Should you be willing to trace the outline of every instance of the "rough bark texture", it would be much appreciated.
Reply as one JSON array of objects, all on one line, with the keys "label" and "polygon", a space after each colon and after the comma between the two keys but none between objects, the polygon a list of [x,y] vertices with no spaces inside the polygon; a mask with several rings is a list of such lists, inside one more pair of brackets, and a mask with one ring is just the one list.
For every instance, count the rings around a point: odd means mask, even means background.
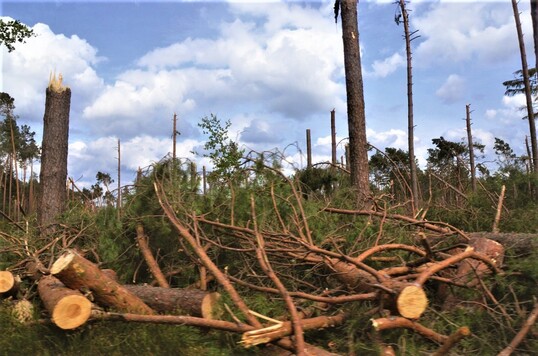
[{"label": "rough bark texture", "polygon": [[94,264],[78,254],[74,251],[69,250],[58,258],[51,268],[51,273],[59,279],[68,287],[74,289],[81,289],[91,291],[95,299],[99,304],[110,307],[122,312],[144,314],[154,314],[154,311],[139,298],[132,294],[117,282],[105,274]]},{"label": "rough bark texture", "polygon": [[38,292],[43,303],[51,316],[53,323],[62,329],[73,329],[84,324],[90,318],[92,306],[91,302],[78,291],[68,288],[56,278],[49,275],[40,279],[38,286]]},{"label": "rough bark texture", "polygon": [[361,60],[360,53],[357,8],[357,0],[342,0],[340,3],[343,38],[345,72],[346,82],[349,143],[349,166],[351,174],[351,183],[357,194],[357,206],[365,208],[366,202],[370,195],[369,178],[368,151],[368,146],[366,134],[366,123]]},{"label": "rough bark texture", "polygon": [[519,255],[520,254],[528,255],[538,248],[538,234],[524,233],[503,233],[481,232],[468,233],[468,235],[471,239],[480,238],[486,238],[498,242],[503,245],[506,250]]},{"label": "rough bark texture", "polygon": [[65,207],[67,196],[66,190],[69,120],[71,92],[69,88],[62,86],[60,77],[57,81],[54,77],[46,90],[46,97],[41,160],[40,179],[40,190],[38,204],[38,223],[47,233],[47,228],[50,224],[54,223],[57,216],[62,213]]},{"label": "rough bark texture", "polygon": [[154,310],[158,312],[178,312],[184,315],[189,315],[201,317],[208,319],[218,319],[222,314],[222,310],[219,305],[220,294],[193,289],[164,288],[145,285],[123,285],[127,290],[138,297]]}]

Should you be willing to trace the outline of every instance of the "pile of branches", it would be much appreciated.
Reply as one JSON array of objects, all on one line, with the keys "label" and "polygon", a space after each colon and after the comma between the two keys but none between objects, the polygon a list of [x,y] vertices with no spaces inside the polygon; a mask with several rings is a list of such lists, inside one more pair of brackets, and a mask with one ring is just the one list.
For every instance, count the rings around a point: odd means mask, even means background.
[{"label": "pile of branches", "polygon": [[[303,206],[303,197],[289,180],[289,196],[277,196],[272,188],[269,194],[272,208],[257,209],[257,197],[251,194],[249,220],[237,224],[233,209],[235,198],[233,188],[229,197],[232,207],[230,217],[223,222],[206,214],[196,214],[174,194],[168,194],[160,181],[156,179],[153,189],[164,214],[179,235],[179,241],[198,268],[201,290],[211,281],[228,297],[232,305],[222,304],[217,293],[200,292],[192,294],[177,292],[165,308],[160,308],[155,302],[163,299],[169,286],[154,257],[141,224],[137,228],[137,244],[160,289],[149,292],[119,284],[112,273],[99,269],[76,251],[67,248],[49,270],[40,263],[39,256],[45,249],[33,253],[33,263],[26,264],[26,275],[38,280],[39,293],[54,323],[65,329],[80,326],[88,320],[121,320],[135,322],[181,324],[228,331],[242,334],[240,343],[246,348],[267,345],[299,355],[329,355],[334,353],[305,341],[306,332],[342,325],[352,317],[351,307],[361,302],[369,306],[371,341],[383,354],[394,354],[392,347],[383,341],[383,331],[404,329],[411,330],[438,345],[436,355],[446,355],[461,339],[473,334],[467,325],[455,326],[451,333],[443,334],[420,322],[429,308],[451,309],[458,305],[477,304],[460,298],[454,289],[477,290],[481,298],[499,304],[487,286],[488,275],[501,274],[505,247],[486,235],[466,233],[448,225],[391,213],[375,204],[372,210],[348,210],[326,207],[308,217]],[[352,244],[340,241],[338,236],[320,236],[310,229],[311,220],[326,214],[338,218],[363,216],[380,222],[375,240],[364,244],[359,235]],[[281,301],[286,310],[285,315],[269,317],[249,307],[247,291],[254,291]],[[385,242],[383,227],[389,220],[405,226],[409,242]],[[526,323],[502,354],[509,355],[525,337],[532,327],[538,313],[538,304],[529,315]],[[226,309],[228,321],[222,320],[219,305]],[[15,282],[6,287],[0,293],[14,290]],[[46,247],[50,250],[61,238],[57,238]],[[183,310],[182,315],[172,315],[171,310]]]}]

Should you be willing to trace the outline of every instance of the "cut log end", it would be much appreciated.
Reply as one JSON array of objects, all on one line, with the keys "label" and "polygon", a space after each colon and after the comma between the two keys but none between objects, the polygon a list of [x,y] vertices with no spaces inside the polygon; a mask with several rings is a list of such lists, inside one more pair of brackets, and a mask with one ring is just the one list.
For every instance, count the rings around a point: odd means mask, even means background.
[{"label": "cut log end", "polygon": [[215,292],[214,293],[210,293],[205,296],[202,301],[201,308],[201,313],[203,318],[208,319],[220,319],[223,313],[223,311],[219,303],[221,296],[219,293]]},{"label": "cut log end", "polygon": [[397,307],[398,311],[403,317],[411,319],[417,319],[423,314],[426,309],[428,304],[428,300],[425,291],[419,286],[411,285],[407,286],[402,290],[397,299]]},{"label": "cut log end", "polygon": [[58,258],[54,263],[51,268],[50,272],[54,275],[59,273],[67,267],[71,262],[75,256],[75,252],[70,251],[66,253],[65,253]]},{"label": "cut log end", "polygon": [[91,302],[83,296],[75,295],[72,295],[65,297],[56,305],[52,314],[52,319],[55,324],[62,329],[73,329],[84,324],[89,319],[91,312]]},{"label": "cut log end", "polygon": [[11,272],[7,271],[0,271],[0,293],[4,293],[9,291],[13,289],[15,286],[16,282],[15,278]]}]

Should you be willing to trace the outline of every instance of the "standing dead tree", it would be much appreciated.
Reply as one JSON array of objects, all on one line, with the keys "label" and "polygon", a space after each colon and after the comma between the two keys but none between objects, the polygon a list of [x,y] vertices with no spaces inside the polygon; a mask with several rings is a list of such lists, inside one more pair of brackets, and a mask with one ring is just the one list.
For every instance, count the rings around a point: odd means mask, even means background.
[{"label": "standing dead tree", "polygon": [[68,137],[69,133],[69,119],[71,90],[62,84],[62,76],[51,75],[48,87],[46,90],[46,97],[41,161],[40,180],[41,186],[38,203],[38,223],[45,233],[51,231],[49,228],[55,221],[58,215],[62,213],[65,207],[67,196],[66,184],[67,178]]}]

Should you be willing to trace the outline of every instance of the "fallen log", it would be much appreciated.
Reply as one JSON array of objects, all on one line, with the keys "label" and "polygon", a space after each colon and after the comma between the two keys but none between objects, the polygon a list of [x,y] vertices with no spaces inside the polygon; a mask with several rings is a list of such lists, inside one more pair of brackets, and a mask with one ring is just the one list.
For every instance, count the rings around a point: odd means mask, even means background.
[{"label": "fallen log", "polygon": [[210,292],[192,289],[167,288],[155,287],[148,285],[123,285],[129,292],[138,297],[145,303],[155,311],[163,313],[179,312],[183,315],[190,315],[200,317],[207,319],[219,319],[222,315],[224,311],[220,307],[219,302],[221,295],[215,292]]},{"label": "fallen log", "polygon": [[134,295],[117,282],[102,272],[97,266],[74,251],[68,250],[55,261],[51,268],[51,273],[69,288],[86,290],[91,292],[97,303],[103,306],[115,308],[119,311],[138,314],[155,314],[155,312],[138,297]]},{"label": "fallen log", "polygon": [[154,276],[160,287],[169,288],[170,286],[164,275],[161,270],[150,249],[144,229],[140,222],[136,227],[137,236],[136,239],[140,250],[152,275]]},{"label": "fallen log", "polygon": [[0,271],[0,295],[12,295],[16,293],[17,291],[20,280],[21,279],[14,275],[9,271]]},{"label": "fallen log", "polygon": [[467,234],[471,239],[476,238],[486,238],[497,242],[503,245],[505,249],[517,254],[521,254],[526,255],[530,254],[538,248],[538,234],[524,233],[504,233],[482,232],[475,232]]},{"label": "fallen log", "polygon": [[92,303],[78,291],[68,288],[55,277],[49,275],[41,278],[38,284],[38,292],[43,303],[50,315],[53,323],[62,329],[74,329],[84,324],[90,318],[92,307]]}]

